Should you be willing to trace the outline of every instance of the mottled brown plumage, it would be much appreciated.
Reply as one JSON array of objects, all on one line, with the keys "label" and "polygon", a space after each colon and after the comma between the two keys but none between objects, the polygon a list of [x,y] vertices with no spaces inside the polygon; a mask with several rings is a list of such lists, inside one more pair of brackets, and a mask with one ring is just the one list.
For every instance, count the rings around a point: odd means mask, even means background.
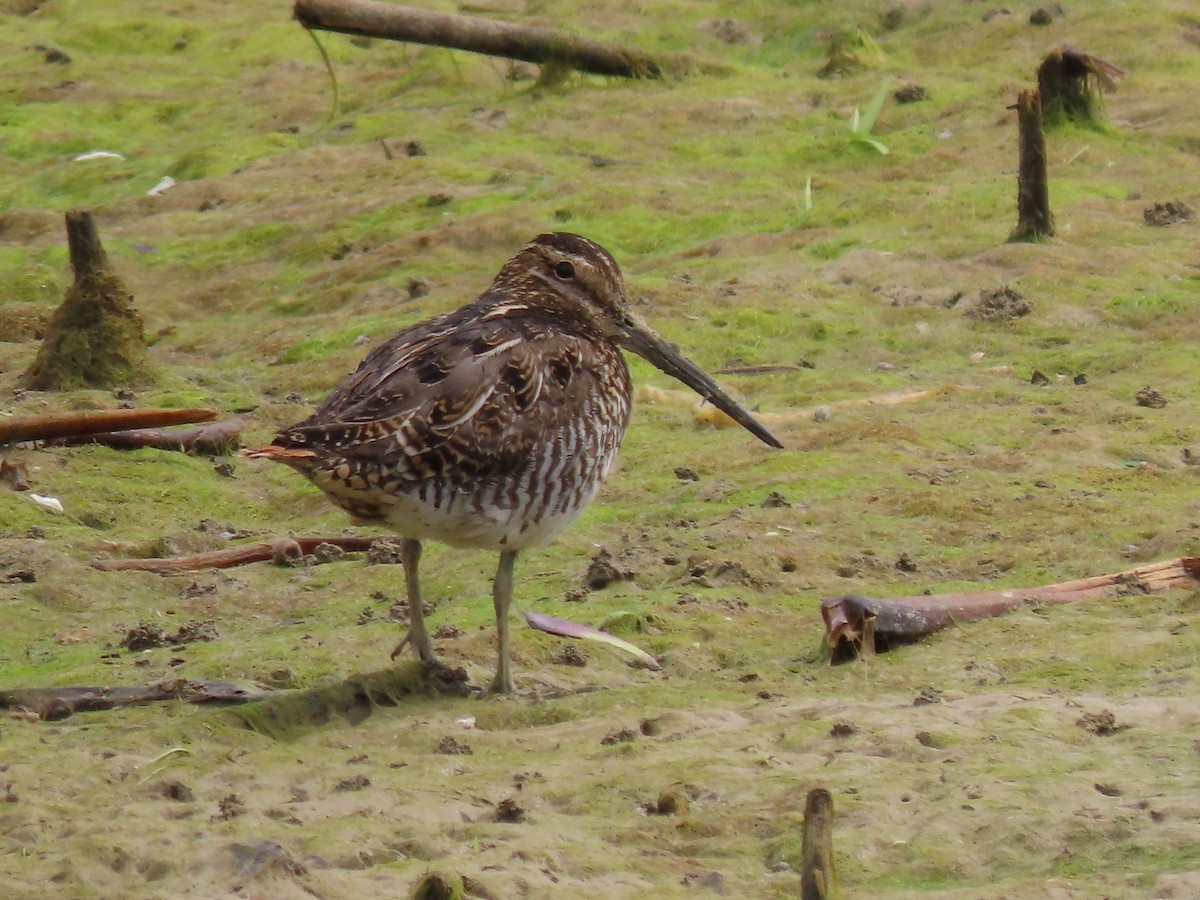
[{"label": "mottled brown plumage", "polygon": [[408,328],[373,350],[308,418],[281,432],[272,444],[250,454],[280,461],[303,473],[358,521],[390,527],[401,535],[411,620],[409,631],[396,653],[409,641],[422,661],[435,661],[422,616],[417,571],[421,540],[434,539],[457,547],[495,549],[502,555],[493,590],[500,646],[494,692],[512,692],[506,625],[516,552],[551,542],[592,500],[611,466],[629,420],[633,383],[619,347],[630,349],[692,387],[765,442],[781,446],[766,429],[716,387],[708,376],[669,347],[629,309],[621,273],[609,253],[595,243],[572,234],[546,234],[534,239],[503,267],[490,288],[471,305]]}]

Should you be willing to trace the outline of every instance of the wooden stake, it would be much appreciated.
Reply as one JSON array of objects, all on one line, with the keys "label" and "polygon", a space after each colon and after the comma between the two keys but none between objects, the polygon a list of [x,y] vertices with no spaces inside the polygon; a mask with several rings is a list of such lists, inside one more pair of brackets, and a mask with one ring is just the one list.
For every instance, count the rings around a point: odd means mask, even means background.
[{"label": "wooden stake", "polygon": [[652,55],[639,50],[587,39],[552,29],[492,21],[481,18],[441,13],[371,0],[296,0],[293,17],[306,28],[451,48],[545,65],[552,64],[594,74],[634,78],[661,78],[667,74],[680,75],[697,70],[707,74],[728,74],[729,67],[702,63],[686,55],[664,54]]},{"label": "wooden stake", "polygon": [[836,896],[836,882],[832,854],[833,804],[829,791],[823,788],[815,788],[809,791],[806,799],[803,828],[803,862],[801,874],[801,900],[830,900]]},{"label": "wooden stake", "polygon": [[1037,90],[1020,92],[1017,104],[1019,138],[1018,198],[1018,224],[1009,237],[1009,242],[1032,242],[1054,235],[1054,223],[1048,199],[1046,151],[1042,125],[1040,96]]}]

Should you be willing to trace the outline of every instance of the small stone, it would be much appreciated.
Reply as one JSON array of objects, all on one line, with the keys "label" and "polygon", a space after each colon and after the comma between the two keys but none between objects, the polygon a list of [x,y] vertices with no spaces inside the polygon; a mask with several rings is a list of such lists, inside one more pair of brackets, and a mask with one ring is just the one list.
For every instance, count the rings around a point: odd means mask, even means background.
[{"label": "small stone", "polygon": [[1080,373],[1073,376],[1073,383],[1078,386],[1086,385],[1089,382],[1085,374]]},{"label": "small stone", "polygon": [[45,539],[46,534],[43,527],[34,525],[29,528],[26,533],[26,537],[30,539],[39,540]]},{"label": "small stone", "polygon": [[941,692],[935,688],[929,687],[919,692],[913,701],[913,706],[917,706],[930,705],[942,702]]},{"label": "small stone", "polygon": [[813,420],[819,423],[828,422],[832,417],[832,411],[830,407],[826,405],[820,405],[815,408],[812,415]]},{"label": "small stone", "polygon": [[236,467],[232,461],[226,460],[220,460],[214,464],[213,469],[216,474],[224,477],[231,478],[235,477]]},{"label": "small stone", "polygon": [[1036,386],[1043,386],[1050,383],[1050,379],[1043,373],[1039,370],[1035,370],[1032,374],[1030,380],[1030,384]]}]

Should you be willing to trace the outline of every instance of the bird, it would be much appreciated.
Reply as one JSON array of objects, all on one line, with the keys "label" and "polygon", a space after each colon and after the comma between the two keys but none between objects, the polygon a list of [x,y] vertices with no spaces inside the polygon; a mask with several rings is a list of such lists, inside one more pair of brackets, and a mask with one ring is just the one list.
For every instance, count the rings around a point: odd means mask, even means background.
[{"label": "bird", "polygon": [[633,352],[698,393],[764,443],[782,448],[778,438],[717,386],[711,377],[658,335],[632,309],[620,269],[609,251],[583,236],[561,232],[538,235],[503,265],[488,289],[469,305],[408,327],[373,349],[307,418],[279,432],[270,445],[248,451],[249,456],[281,462],[305,476],[357,523],[385,526],[399,535],[409,614],[408,631],[391,655],[394,660],[408,643],[422,664],[439,665],[424,622],[419,576],[422,541],[437,541],[456,548],[492,550],[500,554],[492,589],[498,639],[498,666],[487,693],[514,693],[509,647],[508,614],[518,553],[551,543],[591,502],[611,468],[630,419],[633,384],[622,349]]}]

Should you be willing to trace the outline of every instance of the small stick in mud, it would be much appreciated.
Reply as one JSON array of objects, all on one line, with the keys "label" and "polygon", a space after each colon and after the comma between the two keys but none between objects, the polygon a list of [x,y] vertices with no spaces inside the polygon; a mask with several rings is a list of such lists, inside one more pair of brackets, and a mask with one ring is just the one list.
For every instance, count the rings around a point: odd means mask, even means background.
[{"label": "small stick in mud", "polygon": [[825,788],[814,788],[807,793],[803,825],[803,860],[801,874],[801,900],[830,900],[836,896],[836,883],[832,852],[833,806],[831,794]]},{"label": "small stick in mud", "polygon": [[67,446],[85,444],[100,444],[116,449],[156,449],[189,453],[207,456],[229,455],[239,448],[239,436],[245,425],[244,420],[235,417],[195,428],[180,430],[170,430],[158,428],[144,428],[61,437],[47,442],[47,446]]},{"label": "small stick in mud", "polygon": [[157,428],[168,426],[208,422],[216,418],[218,411],[211,409],[148,409],[101,410],[0,418],[0,444],[61,439],[69,440],[102,433]]},{"label": "small stick in mud", "polygon": [[1018,224],[1009,236],[1009,242],[1034,242],[1054,235],[1054,220],[1049,206],[1045,141],[1042,126],[1040,92],[1027,90],[1020,93],[1016,107],[1018,116],[1019,143],[1018,193],[1017,198]]},{"label": "small stick in mud", "polygon": [[1195,590],[1200,588],[1200,557],[1185,557],[1143,566],[1123,572],[1074,580],[1041,587],[880,599],[850,595],[822,600],[821,611],[826,627],[825,643],[830,653],[830,664],[838,664],[890,649],[894,645],[916,641],[956,623],[967,623],[1003,614],[1031,602],[1058,604],[1138,593],[1149,593],[1178,588]]},{"label": "small stick in mud", "polygon": [[640,50],[588,39],[553,29],[493,21],[477,17],[449,14],[370,0],[296,0],[293,17],[306,28],[457,49],[544,65],[563,67],[600,75],[634,78],[663,78],[666,74],[683,75],[696,70],[706,74],[728,74],[729,67],[701,62],[682,54],[650,54]]},{"label": "small stick in mud", "polygon": [[300,558],[315,551],[322,544],[331,544],[347,552],[361,552],[369,549],[375,538],[357,537],[296,537],[262,541],[221,550],[167,558],[140,558],[109,560],[94,560],[88,565],[102,571],[144,571],[166,575],[207,569],[228,568],[268,560],[283,565],[287,560]]}]

